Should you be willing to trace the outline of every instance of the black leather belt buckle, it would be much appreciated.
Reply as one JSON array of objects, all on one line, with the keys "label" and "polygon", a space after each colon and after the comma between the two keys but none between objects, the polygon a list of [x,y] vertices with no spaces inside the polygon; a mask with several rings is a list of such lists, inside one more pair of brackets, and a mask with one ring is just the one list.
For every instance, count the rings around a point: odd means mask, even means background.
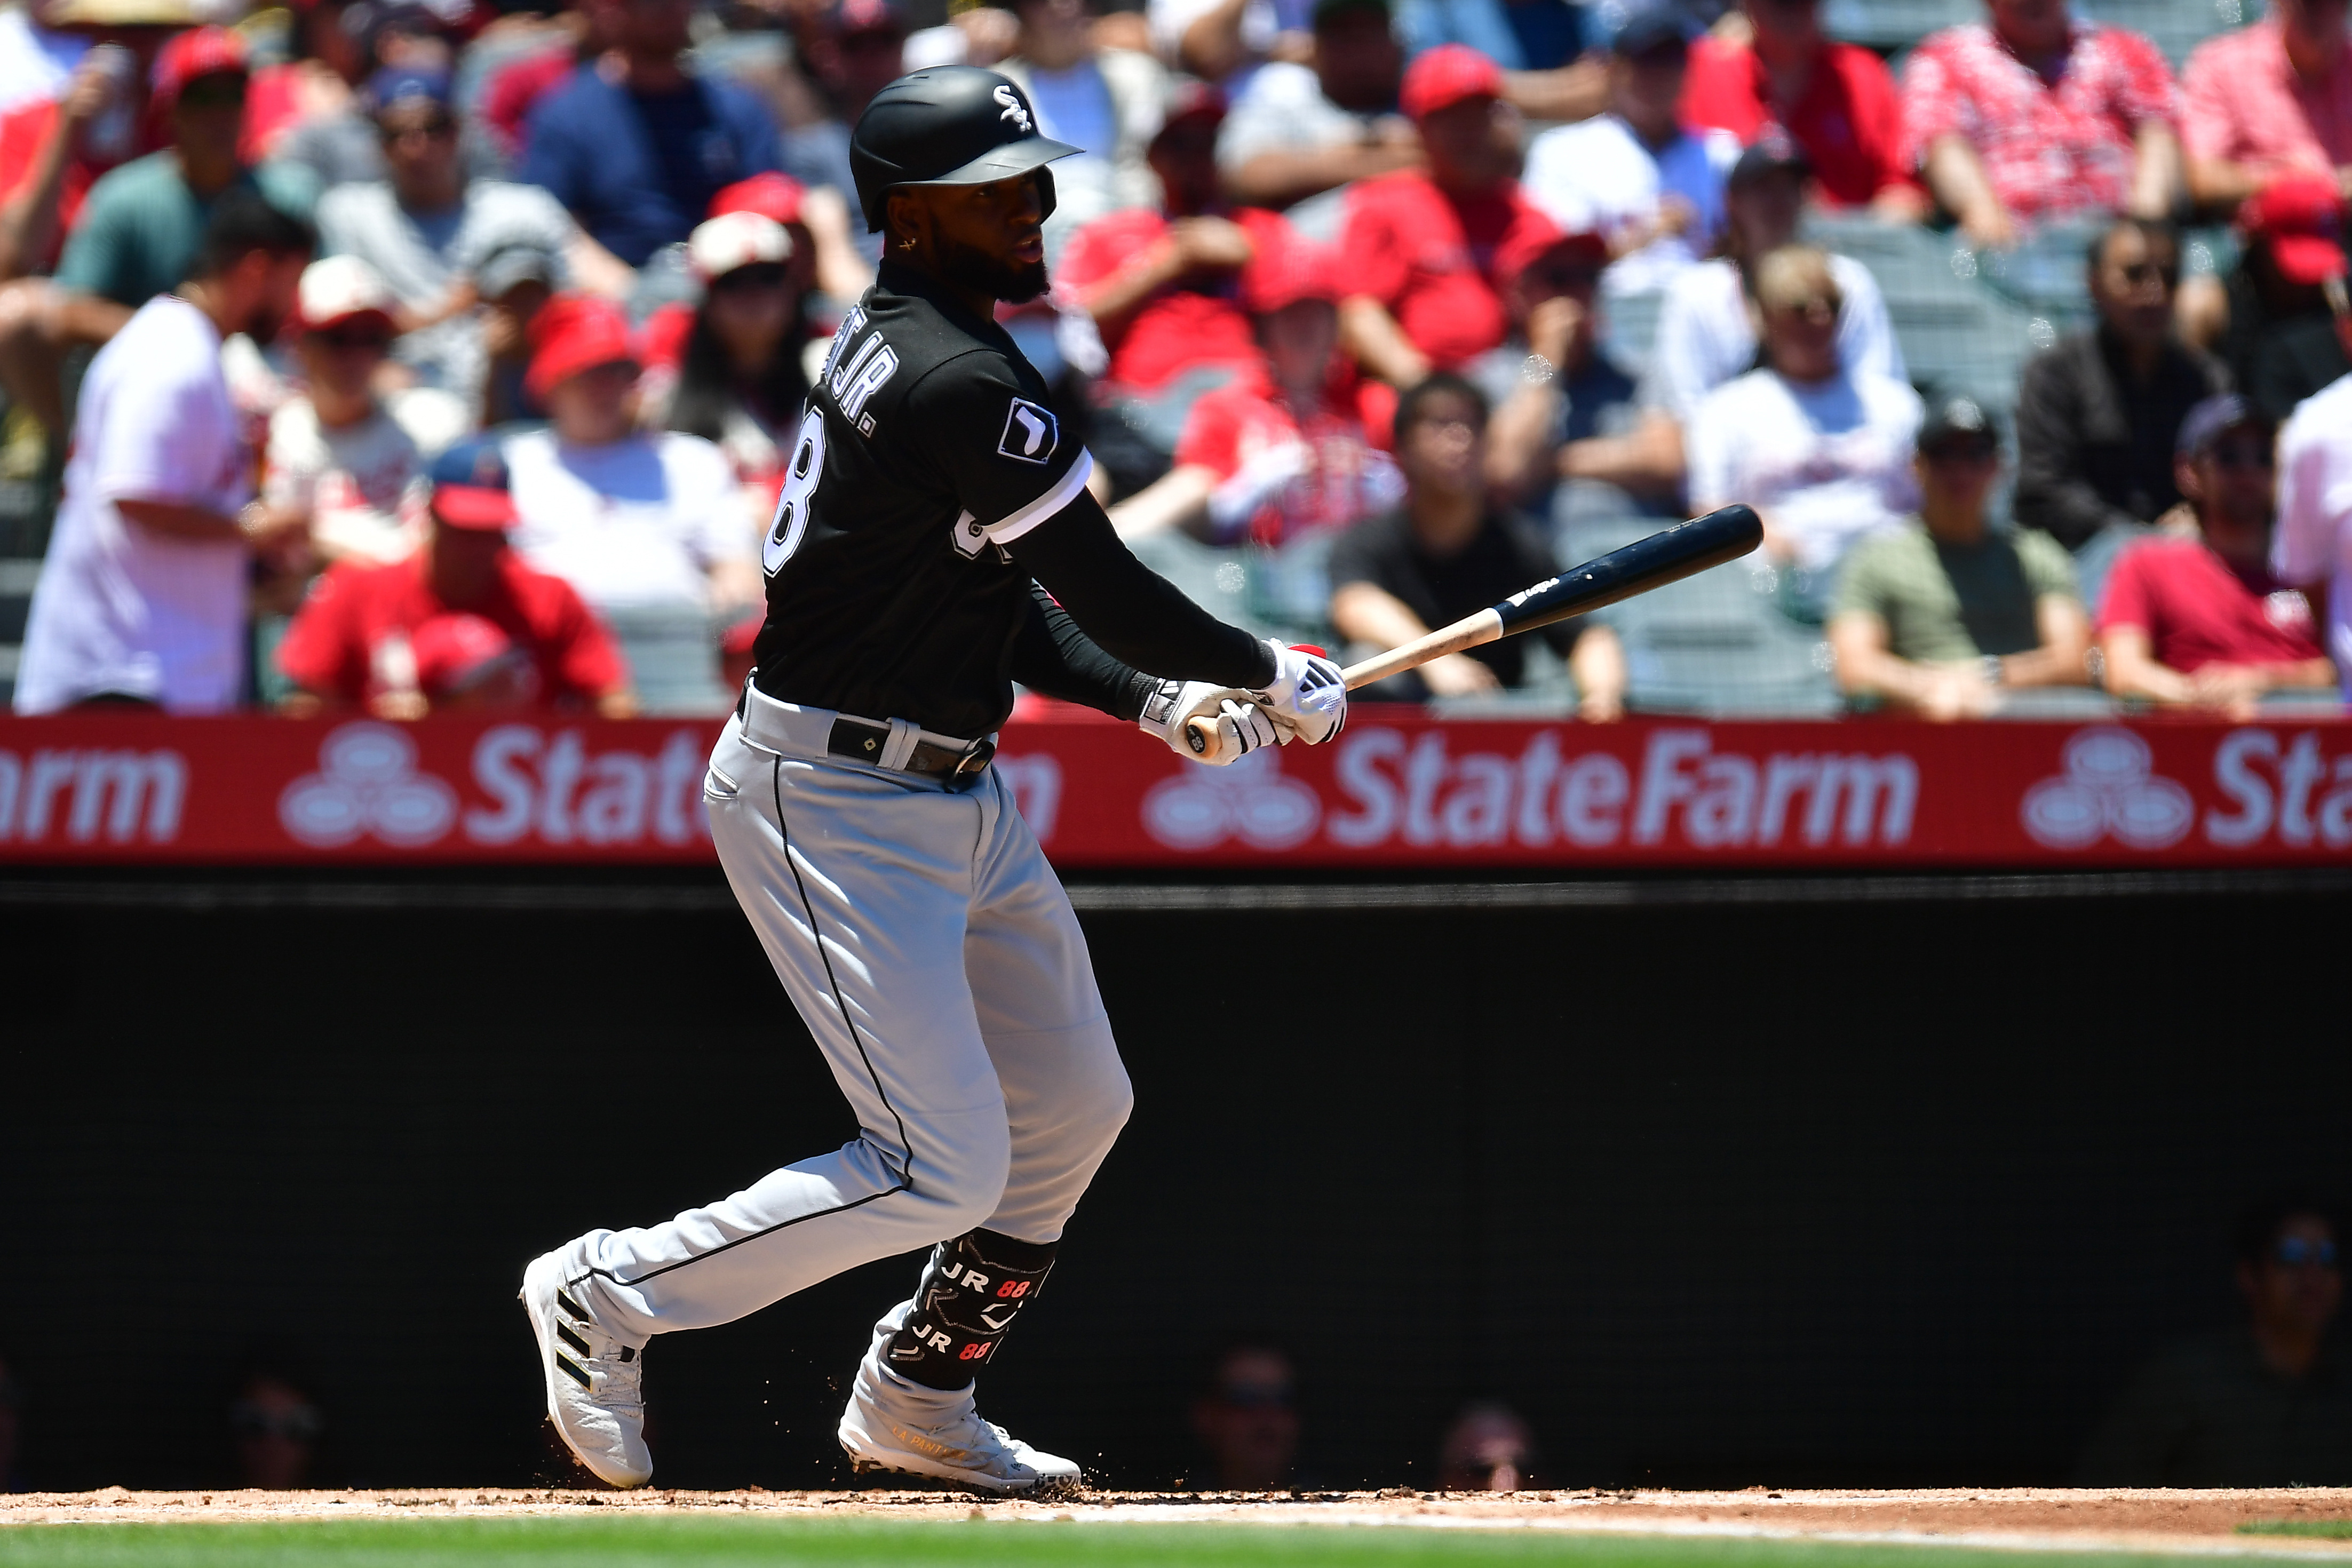
[{"label": "black leather belt buckle", "polygon": [[994,755],[995,746],[992,740],[983,737],[972,744],[958,761],[947,778],[948,788],[960,791],[970,789],[986,769]]}]

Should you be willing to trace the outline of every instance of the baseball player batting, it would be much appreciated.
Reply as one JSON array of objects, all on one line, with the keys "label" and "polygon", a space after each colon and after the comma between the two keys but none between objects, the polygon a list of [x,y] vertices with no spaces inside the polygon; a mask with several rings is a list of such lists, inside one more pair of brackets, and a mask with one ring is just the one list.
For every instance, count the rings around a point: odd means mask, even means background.
[{"label": "baseball player batting", "polygon": [[837,1435],[856,1469],[908,1472],[998,1494],[1076,1481],[1080,1469],[981,1418],[974,1380],[1046,1279],[1066,1222],[1129,1114],[1131,1094],[1069,902],[989,759],[1015,683],[1123,716],[1188,758],[1187,721],[1206,719],[1221,762],[1276,740],[1324,741],[1342,728],[1348,692],[1336,664],[1220,623],[1132,558],[1086,487],[1092,459],[1057,424],[1042,379],[992,319],[996,302],[1034,299],[1046,288],[1040,225],[1055,203],[1050,163],[1078,150],[1042,137],[1023,92],[996,73],[957,66],[912,73],[877,93],[854,131],[851,159],[866,221],[887,238],[878,280],[844,321],[805,405],[763,556],[768,611],[752,679],[712,752],[704,789],[713,837],[729,882],[860,1123],[856,1139],[658,1225],[590,1231],[530,1262],[520,1292],[538,1340],[551,1420],[585,1468],[617,1488],[646,1484],[654,1468],[643,1434],[644,1352],[656,1335],[733,1321],[852,1266],[929,1246],[912,1296],[883,1313],[857,1370]]}]

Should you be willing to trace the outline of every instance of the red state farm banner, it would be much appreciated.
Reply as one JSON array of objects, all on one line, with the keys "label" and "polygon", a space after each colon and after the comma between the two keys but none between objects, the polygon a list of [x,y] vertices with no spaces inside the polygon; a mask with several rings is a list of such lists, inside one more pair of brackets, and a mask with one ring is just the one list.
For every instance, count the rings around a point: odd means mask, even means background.
[{"label": "red state farm banner", "polygon": [[[1222,770],[1184,762],[1130,727],[1059,708],[1007,727],[997,765],[1052,858],[1064,868],[1990,867],[2289,865],[2352,862],[2352,727],[2336,723],[1721,723],[1647,718],[1617,725],[1436,720],[1413,708],[1365,706],[1336,743],[1260,753]],[[447,717],[414,725],[240,717],[177,720],[110,716],[0,720],[0,863],[707,863],[712,854],[698,790],[714,723]]]}]

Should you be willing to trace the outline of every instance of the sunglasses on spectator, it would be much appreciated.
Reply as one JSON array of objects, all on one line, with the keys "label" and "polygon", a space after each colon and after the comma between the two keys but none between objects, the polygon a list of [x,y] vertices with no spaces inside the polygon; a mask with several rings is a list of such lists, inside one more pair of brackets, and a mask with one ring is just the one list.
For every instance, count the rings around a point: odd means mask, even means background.
[{"label": "sunglasses on spectator", "polygon": [[1601,268],[1588,264],[1559,263],[1537,267],[1529,269],[1529,276],[1537,281],[1554,289],[1564,291],[1594,284],[1601,275]]},{"label": "sunglasses on spectator", "polygon": [[1283,1409],[1292,1406],[1292,1391],[1286,1385],[1245,1384],[1226,1385],[1220,1392],[1220,1402],[1232,1408],[1244,1409]]},{"label": "sunglasses on spectator", "polygon": [[1947,442],[1927,449],[1922,455],[1927,462],[1937,465],[1977,465],[1990,463],[2000,455],[1997,444],[1984,441],[1965,440],[1957,442]]},{"label": "sunglasses on spectator", "polygon": [[341,351],[358,350],[383,352],[388,350],[392,335],[379,329],[358,327],[337,327],[311,330],[309,335],[312,340],[329,349]]},{"label": "sunglasses on spectator", "polygon": [[2299,1237],[2285,1237],[2277,1241],[2273,1255],[2279,1264],[2288,1267],[2314,1266],[2332,1269],[2337,1265],[2337,1245],[2332,1240],[2314,1242]]},{"label": "sunglasses on spectator", "polygon": [[783,287],[789,273],[783,263],[751,263],[725,274],[709,285],[711,292],[731,294]]},{"label": "sunglasses on spectator", "polygon": [[2169,290],[2177,287],[2180,276],[2178,265],[2165,266],[2153,261],[2143,261],[2124,265],[2119,269],[2126,283],[2132,287],[2141,287],[2152,279],[2160,279],[2164,287]]},{"label": "sunglasses on spectator", "polygon": [[1842,308],[1842,298],[1834,294],[1816,294],[1778,302],[1772,308],[1778,311],[1818,320],[1822,319],[1834,319]]},{"label": "sunglasses on spectator", "polygon": [[246,78],[235,75],[219,74],[200,78],[187,84],[178,95],[181,107],[195,109],[241,107],[247,96]]},{"label": "sunglasses on spectator", "polygon": [[2209,449],[2205,455],[2217,467],[2225,470],[2246,470],[2271,469],[2276,465],[2273,451],[2270,444],[2251,441],[2219,444]]},{"label": "sunglasses on spectator", "polygon": [[436,141],[453,138],[457,132],[457,121],[452,117],[441,116],[431,120],[410,125],[380,128],[380,140],[387,146],[395,145],[411,136],[419,136]]}]

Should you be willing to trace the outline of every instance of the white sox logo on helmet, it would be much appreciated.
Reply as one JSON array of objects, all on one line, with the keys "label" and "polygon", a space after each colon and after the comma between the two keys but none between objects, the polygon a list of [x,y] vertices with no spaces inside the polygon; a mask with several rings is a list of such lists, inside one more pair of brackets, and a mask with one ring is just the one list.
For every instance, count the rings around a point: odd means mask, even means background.
[{"label": "white sox logo on helmet", "polygon": [[993,89],[993,99],[1003,108],[999,119],[1013,121],[1019,131],[1025,135],[1031,132],[1033,123],[1029,110],[1020,100],[1011,84],[1001,84]]}]

